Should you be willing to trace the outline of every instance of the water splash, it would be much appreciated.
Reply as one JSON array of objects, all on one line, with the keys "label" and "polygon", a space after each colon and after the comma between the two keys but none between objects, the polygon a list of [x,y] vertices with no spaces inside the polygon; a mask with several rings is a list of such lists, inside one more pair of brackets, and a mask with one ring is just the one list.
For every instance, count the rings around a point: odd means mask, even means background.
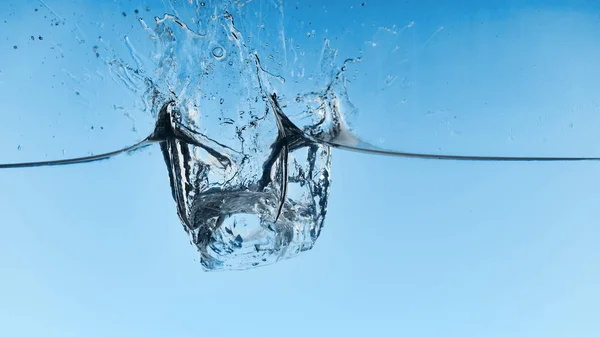
[{"label": "water splash", "polygon": [[[361,61],[359,57],[338,62],[338,52],[324,39],[315,73],[321,77],[309,92],[298,90],[269,56],[263,63],[257,44],[251,37],[252,25],[243,22],[241,27],[233,20],[239,6],[213,8],[212,12],[203,4],[193,21],[185,19],[173,6],[173,13],[155,17],[152,28],[143,18],[137,19],[154,49],[145,54],[126,36],[124,42],[135,65],[129,65],[117,59],[107,62],[115,81],[128,90],[143,96],[144,104],[157,121],[154,132],[141,142],[124,149],[99,155],[70,159],[29,163],[1,164],[0,168],[17,168],[84,163],[107,159],[113,156],[138,150],[159,143],[169,175],[173,198],[183,226],[200,253],[202,265],[208,270],[227,269],[242,269],[264,265],[294,256],[313,247],[320,234],[326,214],[331,178],[331,147],[371,153],[423,159],[507,161],[563,161],[600,160],[595,158],[459,156],[388,151],[361,141],[347,125],[345,118],[356,110],[348,94],[346,73],[348,66]],[[291,77],[314,79],[303,66],[299,66]],[[287,45],[283,31],[279,38],[287,52]],[[291,62],[285,53],[285,63]]]}]

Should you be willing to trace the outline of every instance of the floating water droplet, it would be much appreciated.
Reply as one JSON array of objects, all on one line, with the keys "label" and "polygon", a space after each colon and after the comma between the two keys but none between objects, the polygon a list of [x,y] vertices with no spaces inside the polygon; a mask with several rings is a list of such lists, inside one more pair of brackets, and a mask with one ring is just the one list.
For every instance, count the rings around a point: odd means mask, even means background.
[{"label": "floating water droplet", "polygon": [[214,47],[212,51],[212,55],[217,59],[222,59],[224,57],[224,53],[225,53],[223,48],[221,47]]},{"label": "floating water droplet", "polygon": [[21,149],[21,145],[18,145],[17,150],[20,151]]}]

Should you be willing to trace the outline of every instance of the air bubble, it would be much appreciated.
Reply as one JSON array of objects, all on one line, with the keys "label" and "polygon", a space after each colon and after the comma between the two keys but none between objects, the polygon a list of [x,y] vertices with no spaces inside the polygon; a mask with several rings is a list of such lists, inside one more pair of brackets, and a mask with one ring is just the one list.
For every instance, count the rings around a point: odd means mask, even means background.
[{"label": "air bubble", "polygon": [[223,58],[225,53],[223,48],[221,47],[214,47],[212,51],[212,55],[218,60]]}]

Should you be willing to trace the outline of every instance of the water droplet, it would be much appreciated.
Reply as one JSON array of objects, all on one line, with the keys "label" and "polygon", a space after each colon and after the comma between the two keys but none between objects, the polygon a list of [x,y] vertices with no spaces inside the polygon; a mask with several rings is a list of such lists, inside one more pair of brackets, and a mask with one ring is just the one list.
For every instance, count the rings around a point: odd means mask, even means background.
[{"label": "water droplet", "polygon": [[223,104],[224,103],[224,99],[222,97],[220,100],[220,104]]},{"label": "water droplet", "polygon": [[17,150],[20,151],[21,149],[21,145],[18,145]]},{"label": "water droplet", "polygon": [[217,59],[222,59],[224,56],[224,49],[221,47],[214,47],[212,51],[212,55]]}]

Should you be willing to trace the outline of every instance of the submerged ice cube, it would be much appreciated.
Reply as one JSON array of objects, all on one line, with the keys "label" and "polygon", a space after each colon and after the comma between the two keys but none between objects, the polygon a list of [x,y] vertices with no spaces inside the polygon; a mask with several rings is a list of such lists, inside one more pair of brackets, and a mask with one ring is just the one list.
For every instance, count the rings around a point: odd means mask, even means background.
[{"label": "submerged ice cube", "polygon": [[[255,148],[246,153],[238,152],[183,125],[179,108],[173,103],[167,103],[161,111],[154,138],[161,141],[161,146],[169,172],[172,190],[180,218],[201,256],[201,263],[207,270],[230,269],[243,269],[270,264],[282,259],[287,259],[312,248],[320,233],[326,212],[330,180],[329,175],[331,156],[329,147],[304,140],[298,129],[286,122],[276,124],[278,117],[275,111],[262,121],[266,128],[280,126],[279,132],[265,152]],[[262,138],[266,134],[256,134]]]}]

